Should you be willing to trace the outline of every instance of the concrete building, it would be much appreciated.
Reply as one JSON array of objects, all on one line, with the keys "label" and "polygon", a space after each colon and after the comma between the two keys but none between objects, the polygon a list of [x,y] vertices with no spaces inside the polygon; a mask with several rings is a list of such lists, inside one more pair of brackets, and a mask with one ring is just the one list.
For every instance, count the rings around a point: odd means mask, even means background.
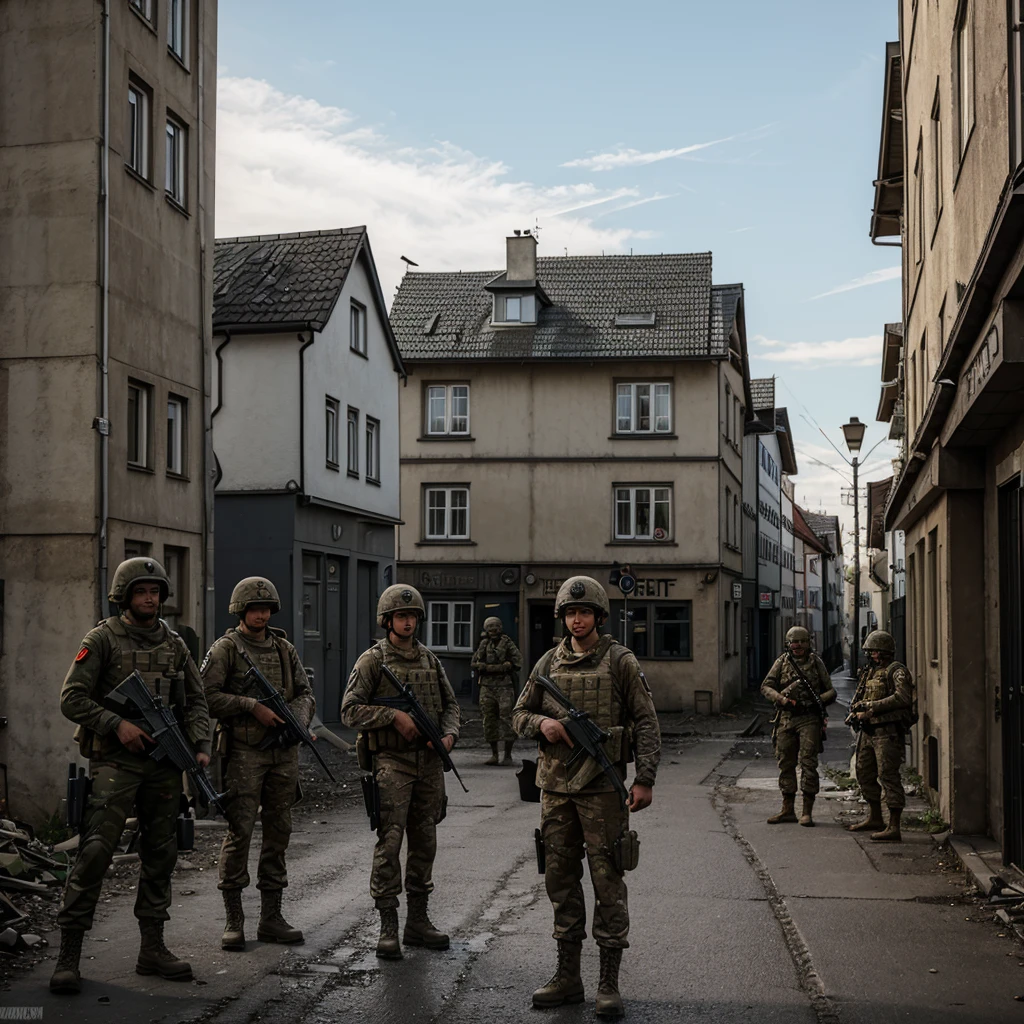
[{"label": "concrete building", "polygon": [[365,227],[338,230],[222,239],[216,241],[214,333],[217,338],[213,420],[218,474],[215,497],[218,543],[216,557],[216,616],[219,632],[235,622],[227,610],[233,584],[249,575],[266,575],[279,589],[283,609],[273,622],[288,631],[312,677],[320,717],[327,723],[337,722],[341,695],[352,664],[376,635],[375,608],[380,591],[394,580],[394,527],[399,521],[399,385],[405,373],[388,318]]},{"label": "concrete building", "polygon": [[870,231],[875,241],[902,241],[903,295],[902,395],[906,420],[904,457],[888,503],[885,528],[905,531],[907,587],[907,658],[918,685],[921,718],[915,743],[925,781],[938,809],[958,833],[988,833],[1001,841],[1006,862],[1024,866],[1024,565],[1024,389],[1024,309],[1021,305],[1024,261],[1024,41],[1019,4],[990,0],[963,0],[948,4],[901,4],[899,42],[887,46],[878,181]]},{"label": "concrete building", "polygon": [[810,528],[806,521],[804,512],[798,505],[794,505],[795,552],[797,567],[797,624],[802,625],[810,631],[815,652],[822,652],[825,648],[825,637],[822,594],[823,586],[822,564],[829,554],[827,546]]},{"label": "concrete building", "polygon": [[843,648],[844,632],[849,621],[845,611],[845,569],[840,522],[837,516],[803,511],[804,521],[822,543],[826,550],[821,556],[820,575],[821,581],[822,639],[818,652],[829,669],[833,671],[843,664]]},{"label": "concrete building", "polygon": [[0,212],[0,524],[0,715],[0,760],[6,767],[12,815],[35,820],[59,810],[68,761],[77,756],[70,725],[58,711],[59,688],[84,633],[108,613],[107,591],[113,568],[128,555],[149,554],[166,564],[172,591],[162,613],[179,631],[209,636],[206,593],[212,582],[212,493],[208,454],[217,4],[98,3],[91,0],[7,0],[0,10],[0,171],[5,187]]},{"label": "concrete building", "polygon": [[[584,572],[607,584],[613,602],[609,629],[638,654],[660,709],[728,707],[743,688],[740,641],[742,436],[750,405],[742,286],[712,286],[710,254],[536,258],[536,239],[527,233],[508,238],[504,271],[405,274],[390,314],[410,379],[401,396],[402,524],[399,529],[399,578],[421,587],[428,604],[427,642],[440,654],[458,691],[471,692],[469,660],[485,616],[499,615],[531,665],[563,632],[553,618],[555,592],[566,577]],[[610,584],[614,571],[628,564],[637,586],[627,595]]]}]

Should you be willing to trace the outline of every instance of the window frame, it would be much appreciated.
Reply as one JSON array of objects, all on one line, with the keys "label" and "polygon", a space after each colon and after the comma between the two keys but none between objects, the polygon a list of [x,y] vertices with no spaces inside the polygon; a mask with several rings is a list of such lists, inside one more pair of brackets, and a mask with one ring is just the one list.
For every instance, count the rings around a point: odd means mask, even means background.
[{"label": "window frame", "polygon": [[[614,380],[613,405],[613,435],[618,436],[663,436],[668,437],[672,436],[674,427],[673,402],[673,381],[669,379],[653,379],[647,380]],[[640,419],[638,388],[648,388],[647,400],[648,404],[647,418],[650,425],[647,429],[636,425]],[[658,411],[659,393],[663,389],[666,396],[666,408],[664,414],[667,424],[662,430],[657,425],[661,415]],[[620,410],[620,401],[624,397],[628,398],[628,426],[623,426],[624,418]]]},{"label": "window frame", "polygon": [[919,135],[913,174],[915,193],[915,215],[916,223],[914,227],[913,250],[915,268],[923,263],[925,243],[924,212],[924,190],[925,186],[923,168],[924,163],[923,130]]},{"label": "window frame", "polygon": [[367,326],[367,309],[365,305],[354,299],[350,299],[350,322],[349,326],[350,340],[350,350],[363,357],[368,359]]},{"label": "window frame", "polygon": [[129,116],[125,149],[126,153],[125,167],[147,183],[152,183],[150,178],[152,163],[152,92],[144,82],[133,74],[129,74],[128,95]]},{"label": "window frame", "polygon": [[[952,56],[957,152],[957,170],[962,166],[976,122],[976,36],[974,0],[961,0],[954,22]],[[969,46],[964,47],[965,38]]]},{"label": "window frame", "polygon": [[143,19],[149,27],[153,28],[155,17],[154,0],[128,0],[128,7],[134,11],[136,15]]},{"label": "window frame", "polygon": [[340,473],[340,401],[329,395],[325,395],[325,463],[327,468]]},{"label": "window frame", "polygon": [[[472,600],[452,599],[427,602],[427,618],[425,631],[426,646],[433,651],[444,651],[454,653],[473,653],[473,636],[474,608]],[[434,629],[441,626],[447,631],[446,644],[435,643]],[[456,627],[465,627],[465,637],[467,641],[465,646],[454,643]],[[456,621],[456,609],[464,610],[468,608],[469,618]],[[438,620],[435,609],[444,608],[447,617],[442,621]]]},{"label": "window frame", "polygon": [[[631,482],[612,484],[612,535],[615,542],[666,543],[674,541],[673,520],[673,508],[674,502],[673,485],[669,483],[642,483]],[[637,491],[648,491],[650,533],[646,534],[638,534]],[[630,533],[621,533],[619,529],[620,523],[619,519],[620,505],[625,504],[620,496],[624,493],[628,493]],[[667,526],[664,538],[655,536],[656,532],[660,528],[657,524],[657,508],[658,504],[667,504]],[[663,498],[658,497],[658,491],[663,491],[668,496]]]},{"label": "window frame", "polygon": [[[187,210],[188,133],[188,126],[179,118],[168,110],[165,121],[165,195],[170,202],[183,211]],[[168,175],[173,175],[174,181],[168,182]],[[171,164],[173,154],[173,168]]]},{"label": "window frame", "polygon": [[180,616],[184,613],[188,575],[188,563],[189,549],[185,547],[165,545],[163,549],[163,565],[169,581],[168,596],[161,609],[161,614],[163,618]]},{"label": "window frame", "polygon": [[[426,382],[424,386],[424,436],[432,438],[447,437],[464,439],[470,437],[471,425],[471,390],[469,382],[442,383],[438,382]],[[465,430],[453,430],[453,424],[457,418],[463,418],[454,414],[455,390],[463,390],[465,403]],[[431,405],[435,397],[432,392],[442,392],[441,399],[443,403],[443,429],[437,430],[433,429],[434,418],[432,414]]]},{"label": "window frame", "polygon": [[359,478],[359,443],[360,439],[359,424],[359,410],[350,406],[347,409],[347,476],[355,478]]},{"label": "window frame", "polygon": [[[191,0],[165,0],[167,7],[167,45],[169,53],[176,60],[187,70],[189,57],[188,47],[190,24],[190,14]],[[176,29],[180,30],[180,50],[175,48],[174,41],[176,33]],[[175,14],[179,15],[176,24]]]},{"label": "window frame", "polygon": [[[621,642],[633,652],[637,658],[644,660],[665,661],[693,661],[693,600],[642,600],[620,601],[614,600],[612,604],[612,622],[619,622]],[[685,624],[685,644],[681,645],[687,653],[670,654],[654,653],[660,649],[657,643],[659,625],[664,627],[676,623]],[[679,618],[657,620],[658,608],[679,611]],[[643,650],[637,650],[637,633],[644,635]]]},{"label": "window frame", "polygon": [[933,227],[931,241],[933,245],[944,206],[942,163],[942,132],[940,82],[936,87],[931,116],[931,134],[933,171],[932,176],[933,185],[932,206]]},{"label": "window frame", "polygon": [[[301,550],[302,623],[303,637],[308,639],[322,640],[323,632],[323,559],[321,551]],[[315,608],[315,629],[309,629],[306,607]],[[307,559],[313,560],[311,564],[315,566],[315,573],[311,574],[307,572]],[[307,600],[307,596],[311,596],[313,600]]]},{"label": "window frame", "polygon": [[[167,429],[165,467],[167,475],[184,479],[188,478],[188,398],[169,391],[167,398]],[[178,415],[175,427],[172,427],[171,409],[172,405],[178,406]],[[172,463],[172,452],[177,455],[177,468]],[[176,446],[171,443],[176,439]]]},{"label": "window frame", "polygon": [[[126,438],[126,459],[128,468],[143,471],[152,471],[152,425],[151,421],[153,402],[153,388],[151,384],[130,377],[127,382],[128,396]],[[133,431],[131,417],[131,394],[134,390],[138,396],[135,402],[135,422]],[[141,452],[141,457],[134,460],[130,457],[133,445],[137,453]]]},{"label": "window frame", "polygon": [[380,484],[380,420],[367,415],[365,419],[364,431],[365,449],[365,481],[372,484]]},{"label": "window frame", "polygon": [[[423,511],[422,534],[425,541],[469,541],[471,536],[470,503],[470,487],[466,484],[425,484],[423,488]],[[453,512],[465,509],[465,533],[456,533],[453,529]],[[440,509],[443,510],[443,532],[431,532],[431,513]],[[456,508],[452,501],[454,493],[464,493],[466,505]],[[444,494],[444,505],[431,505],[431,494]]]}]

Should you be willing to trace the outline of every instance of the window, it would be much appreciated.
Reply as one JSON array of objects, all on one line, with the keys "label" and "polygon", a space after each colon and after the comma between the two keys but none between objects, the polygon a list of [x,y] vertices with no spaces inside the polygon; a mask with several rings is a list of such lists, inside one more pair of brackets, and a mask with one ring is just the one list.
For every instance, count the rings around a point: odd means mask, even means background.
[{"label": "window", "polygon": [[943,208],[942,144],[942,133],[941,110],[939,89],[937,86],[932,111],[932,143],[933,187],[932,207],[933,227],[937,224]]},{"label": "window", "polygon": [[933,664],[937,664],[939,659],[939,596],[937,550],[938,546],[937,539],[938,532],[937,528],[928,533],[927,552],[928,595],[927,599],[928,625],[927,631],[929,658]]},{"label": "window", "polygon": [[652,602],[631,600],[628,604],[628,612],[622,602],[612,602],[613,621],[619,621],[622,640],[639,658],[685,660],[691,659],[691,602]]},{"label": "window", "polygon": [[473,649],[472,610],[472,602],[432,602],[428,603],[428,646],[434,650],[469,651]]},{"label": "window", "polygon": [[128,559],[136,557],[142,557],[150,555],[153,546],[148,542],[128,539],[126,538],[124,544],[124,558]]},{"label": "window", "polygon": [[974,126],[975,105],[974,32],[974,0],[963,0],[956,29],[955,48],[955,65],[957,106],[958,150],[961,160]]},{"label": "window", "polygon": [[725,421],[725,436],[727,441],[732,441],[732,422],[731,391],[730,385],[725,384],[725,399],[724,403]]},{"label": "window", "polygon": [[[163,616],[168,619],[175,618],[184,612],[187,595],[187,565],[188,549],[181,547],[164,546],[163,564],[169,580],[168,595],[163,605]],[[177,623],[171,622],[172,627]]]},{"label": "window", "polygon": [[185,208],[186,152],[187,129],[177,121],[169,117],[166,123],[165,176],[165,190],[168,198],[181,207]]},{"label": "window", "polygon": [[350,307],[350,346],[351,350],[365,356],[367,352],[366,308],[360,303],[353,300]]},{"label": "window", "polygon": [[149,453],[149,423],[151,388],[147,385],[139,382],[129,381],[128,388],[127,431],[127,465],[139,468],[148,468],[150,464]]},{"label": "window", "polygon": [[153,18],[153,0],[128,0],[130,8],[132,8],[146,20],[152,22]]},{"label": "window", "polygon": [[926,332],[923,332],[920,343],[920,370],[921,374],[920,391],[920,409],[922,418],[923,418],[928,405],[930,389],[930,376],[928,366],[928,360],[927,339]]},{"label": "window", "polygon": [[919,397],[918,392],[918,386],[916,362],[916,353],[910,353],[910,384],[911,388],[909,397],[910,414],[911,418],[908,433],[912,438],[916,429],[917,421],[916,415],[917,411],[917,405]]},{"label": "window", "polygon": [[427,387],[427,435],[469,435],[469,384],[451,385],[431,385]]},{"label": "window", "polygon": [[916,160],[914,170],[914,184],[916,203],[916,223],[914,229],[914,258],[915,264],[920,264],[923,257],[924,247],[924,220],[923,163],[923,140],[919,137]]},{"label": "window", "polygon": [[347,417],[347,471],[350,476],[358,477],[359,473],[359,411],[349,406]]},{"label": "window", "polygon": [[536,322],[536,296],[532,295],[495,297],[493,317],[495,323],[518,323],[531,324]]},{"label": "window", "polygon": [[149,154],[150,97],[147,88],[133,78],[128,87],[128,121],[125,158],[126,166],[144,178],[148,179],[150,162]]},{"label": "window", "polygon": [[726,486],[725,493],[725,541],[726,545],[731,545],[734,541],[731,528],[732,516],[732,492],[730,488]]},{"label": "window", "polygon": [[723,605],[722,631],[723,641],[723,651],[726,657],[730,656],[731,650],[731,613],[730,602],[726,601]]},{"label": "window", "polygon": [[187,472],[186,446],[187,442],[187,399],[172,394],[168,396],[167,413],[166,469],[169,474],[184,476]]},{"label": "window", "polygon": [[733,396],[733,407],[735,424],[733,437],[734,443],[738,448],[742,440],[742,416],[738,397]]},{"label": "window", "polygon": [[616,390],[616,433],[671,433],[671,385],[667,383],[619,383]]},{"label": "window", "polygon": [[329,468],[339,470],[339,434],[340,404],[337,399],[327,396],[325,402],[325,445],[326,463]]},{"label": "window", "polygon": [[521,313],[522,301],[520,297],[510,297],[505,299],[505,321],[512,322],[517,322],[521,320]]},{"label": "window", "polygon": [[303,633],[306,638],[319,638],[321,630],[321,555],[317,552],[303,551],[302,556],[302,567]]},{"label": "window", "polygon": [[740,532],[740,519],[739,500],[738,495],[734,495],[733,500],[733,532],[734,544],[739,548],[741,543]]},{"label": "window", "polygon": [[1013,0],[1011,22],[1010,26],[1012,42],[1012,62],[1010,78],[1012,96],[1011,111],[1013,165],[1017,168],[1024,160],[1024,38],[1024,24],[1024,0]]},{"label": "window", "polygon": [[615,540],[654,540],[661,541],[669,539],[671,532],[671,488],[667,486],[615,487]]},{"label": "window", "polygon": [[740,606],[739,602],[733,602],[733,654],[739,654],[739,633],[740,611]]},{"label": "window", "polygon": [[365,431],[365,474],[367,482],[380,482],[380,426],[379,421],[371,417],[367,417]]},{"label": "window", "polygon": [[431,487],[426,489],[426,500],[425,535],[426,539],[469,539],[469,489],[465,487]]},{"label": "window", "polygon": [[166,0],[168,16],[168,48],[182,63],[186,63],[186,47],[188,24],[188,14],[189,0]]}]

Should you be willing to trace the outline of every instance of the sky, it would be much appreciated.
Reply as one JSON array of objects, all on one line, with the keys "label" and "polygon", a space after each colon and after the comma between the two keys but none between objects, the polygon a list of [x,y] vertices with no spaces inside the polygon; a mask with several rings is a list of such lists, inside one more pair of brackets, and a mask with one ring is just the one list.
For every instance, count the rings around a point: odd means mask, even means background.
[{"label": "sky", "polygon": [[216,229],[217,237],[365,225],[389,303],[410,257],[424,270],[496,270],[504,267],[504,237],[516,228],[539,228],[539,255],[712,252],[714,283],[744,283],[751,375],[776,377],[776,404],[788,407],[797,453],[796,500],[805,508],[853,517],[840,496],[850,476],[840,425],[854,415],[869,424],[862,455],[882,440],[861,470],[861,482],[889,476],[896,447],[885,439],[889,425],[876,423],[883,323],[900,320],[900,249],[874,246],[867,235],[878,159],[885,44],[897,36],[897,0],[824,3],[819,0],[641,0],[628,5],[597,0],[524,0],[502,5],[461,2],[354,4],[327,0],[219,0]]}]

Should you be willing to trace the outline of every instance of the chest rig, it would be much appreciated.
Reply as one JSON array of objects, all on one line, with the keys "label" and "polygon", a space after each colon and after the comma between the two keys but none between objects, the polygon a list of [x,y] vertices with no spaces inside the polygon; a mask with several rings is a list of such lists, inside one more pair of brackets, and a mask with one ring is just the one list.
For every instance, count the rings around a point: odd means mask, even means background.
[{"label": "chest rig", "polygon": [[[237,693],[242,691],[241,681],[248,670],[247,656],[274,687],[283,693],[286,703],[294,697],[294,683],[289,652],[281,639],[268,629],[271,645],[267,647],[246,644],[236,628],[231,628],[225,634],[239,653],[236,662],[237,673],[232,681],[236,681]],[[229,723],[232,740],[251,746],[258,746],[265,738],[269,730],[247,712],[237,716]]]},{"label": "chest rig", "polygon": [[[443,710],[438,673],[425,649],[421,649],[419,659],[415,661],[395,656],[382,639],[378,645],[384,663],[403,683],[411,689],[416,698],[435,723],[440,727]],[[409,751],[422,748],[424,741],[420,738],[410,744],[394,727],[366,731],[370,751],[383,749],[401,751]],[[377,690],[378,695],[384,697],[397,696],[392,687],[382,678]]]},{"label": "chest rig", "polygon": [[155,646],[146,647],[140,643],[117,617],[110,617],[100,625],[110,634],[112,650],[115,654],[114,665],[119,651],[120,663],[116,685],[134,671],[139,671],[151,693],[160,697],[167,707],[183,708],[185,702],[182,646],[170,629],[163,624],[163,639]]}]

